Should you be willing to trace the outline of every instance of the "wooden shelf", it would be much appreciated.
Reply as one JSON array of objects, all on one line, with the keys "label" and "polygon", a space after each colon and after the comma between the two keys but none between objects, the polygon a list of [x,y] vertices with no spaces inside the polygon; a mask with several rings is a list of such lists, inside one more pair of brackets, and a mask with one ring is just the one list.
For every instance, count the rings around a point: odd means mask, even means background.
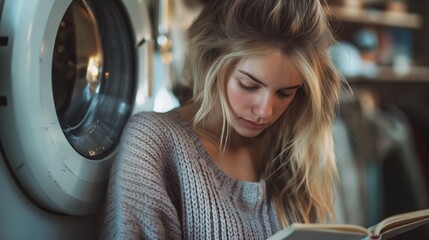
[{"label": "wooden shelf", "polygon": [[412,67],[408,73],[402,75],[395,72],[393,68],[384,66],[378,66],[377,68],[378,74],[374,77],[357,77],[348,80],[351,82],[357,82],[361,81],[370,82],[416,82],[429,83],[429,67],[424,67],[416,66]]},{"label": "wooden shelf", "polygon": [[378,69],[379,71],[379,75],[378,73],[377,79],[381,81],[414,81],[425,82],[429,82],[429,67],[412,67],[408,73],[403,75],[398,74],[390,67],[379,67]]},{"label": "wooden shelf", "polygon": [[369,9],[363,9],[347,7],[331,6],[330,11],[334,18],[338,18],[343,21],[364,24],[369,24],[387,26],[393,27],[412,28],[417,29],[421,27],[423,23],[423,21],[420,15],[412,13],[402,13],[386,11],[382,11]]}]

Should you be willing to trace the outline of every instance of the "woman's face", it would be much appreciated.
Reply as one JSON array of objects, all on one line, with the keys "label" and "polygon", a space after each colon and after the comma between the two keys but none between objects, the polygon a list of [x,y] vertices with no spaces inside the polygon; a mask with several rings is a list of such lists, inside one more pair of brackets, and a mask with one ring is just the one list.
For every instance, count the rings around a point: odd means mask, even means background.
[{"label": "woman's face", "polygon": [[297,90],[301,85],[301,81],[294,72],[288,58],[287,58],[279,51],[275,51],[268,54],[255,57],[251,57],[243,60],[233,69],[228,78],[226,84],[227,97],[232,111],[232,118],[231,125],[237,133],[244,137],[255,137],[272,124],[283,114],[294,98]]}]

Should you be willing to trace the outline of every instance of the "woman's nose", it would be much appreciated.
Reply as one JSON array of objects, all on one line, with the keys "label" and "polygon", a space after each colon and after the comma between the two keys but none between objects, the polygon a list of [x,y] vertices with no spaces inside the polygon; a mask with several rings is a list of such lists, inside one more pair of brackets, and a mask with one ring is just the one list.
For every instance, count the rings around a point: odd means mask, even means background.
[{"label": "woman's nose", "polygon": [[275,100],[273,96],[271,94],[267,94],[267,95],[261,97],[257,99],[253,109],[254,113],[260,118],[264,119],[268,119],[273,116],[274,110]]}]

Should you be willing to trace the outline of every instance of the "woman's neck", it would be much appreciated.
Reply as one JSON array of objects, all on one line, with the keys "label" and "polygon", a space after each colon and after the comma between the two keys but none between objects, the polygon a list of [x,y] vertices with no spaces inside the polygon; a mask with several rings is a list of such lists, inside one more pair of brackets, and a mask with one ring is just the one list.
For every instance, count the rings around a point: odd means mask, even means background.
[{"label": "woman's neck", "polygon": [[[218,145],[220,145],[222,134],[222,122],[223,120],[221,114],[213,114],[209,117],[203,120],[203,122],[198,124],[198,126],[193,125],[193,119],[196,114],[198,110],[198,106],[194,103],[190,103],[181,107],[179,111],[184,119],[190,123],[195,129],[197,133],[205,138]],[[227,148],[232,150],[237,148],[246,147],[255,147],[259,148],[269,144],[263,144],[269,142],[270,137],[268,131],[263,131],[260,135],[251,138],[242,136],[233,129],[232,128],[228,135],[228,139],[223,139],[223,143],[227,143]]]},{"label": "woman's neck", "polygon": [[[244,137],[240,135],[232,128],[231,131],[226,142],[224,140],[223,144],[226,144],[224,149],[220,147],[222,131],[222,117],[215,115],[204,121],[203,127],[199,126],[195,130],[199,136],[202,143],[205,147],[216,165],[231,177],[238,180],[255,181],[259,180],[265,166],[266,158],[270,154],[267,154],[270,144],[269,132],[265,131],[256,137],[250,138]],[[183,118],[192,124],[195,114],[197,110],[196,106],[191,104],[181,107],[179,110]]]}]

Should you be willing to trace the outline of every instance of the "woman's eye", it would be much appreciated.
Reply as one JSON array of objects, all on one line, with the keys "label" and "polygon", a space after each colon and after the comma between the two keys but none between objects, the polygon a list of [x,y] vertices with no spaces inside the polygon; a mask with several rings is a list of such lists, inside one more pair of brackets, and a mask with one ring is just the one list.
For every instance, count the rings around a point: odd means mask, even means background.
[{"label": "woman's eye", "polygon": [[258,87],[256,86],[247,85],[240,81],[239,80],[239,84],[241,88],[248,91],[252,91],[257,90]]},{"label": "woman's eye", "polygon": [[281,98],[287,98],[293,95],[294,93],[294,91],[279,91],[281,92],[277,92],[278,97]]}]

